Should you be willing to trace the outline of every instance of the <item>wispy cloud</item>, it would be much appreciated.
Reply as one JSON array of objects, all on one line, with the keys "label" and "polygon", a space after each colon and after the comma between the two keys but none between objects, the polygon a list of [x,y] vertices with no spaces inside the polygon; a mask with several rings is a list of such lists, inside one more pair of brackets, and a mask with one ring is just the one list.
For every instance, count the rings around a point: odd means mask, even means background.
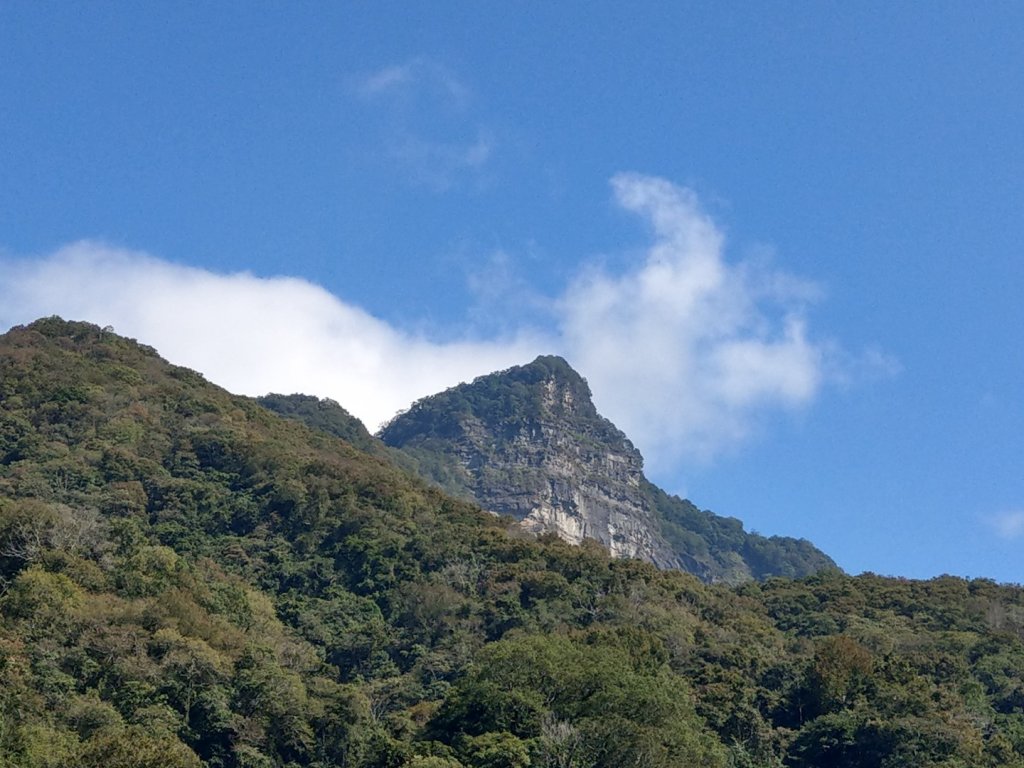
[{"label": "wispy cloud", "polygon": [[438,191],[446,191],[468,174],[476,175],[483,170],[493,151],[494,144],[491,138],[481,133],[473,143],[450,143],[428,140],[411,134],[391,144],[387,154],[404,166],[410,180]]},{"label": "wispy cloud", "polygon": [[385,117],[388,128],[381,137],[382,155],[394,162],[412,184],[444,192],[465,180],[477,181],[489,163],[497,146],[494,131],[479,123],[470,110],[473,99],[472,91],[457,74],[439,62],[426,57],[418,57],[404,63],[391,65],[352,78],[353,90],[369,108]]},{"label": "wispy cloud", "polygon": [[999,537],[1008,540],[1013,540],[1021,537],[1024,533],[1024,511],[1010,511],[991,517],[988,521],[991,526]]},{"label": "wispy cloud", "polygon": [[570,286],[562,301],[562,332],[565,345],[592,384],[599,407],[647,448],[648,457],[663,466],[684,457],[709,457],[747,437],[760,412],[777,407],[792,408],[810,403],[822,385],[826,347],[810,339],[804,314],[809,286],[763,264],[729,264],[724,257],[724,235],[701,207],[695,193],[664,180],[636,174],[618,174],[611,183],[618,204],[646,220],[654,235],[641,263],[617,276],[598,269],[583,274]]},{"label": "wispy cloud", "polygon": [[414,77],[410,66],[389,66],[358,78],[357,86],[360,93],[366,96],[374,96],[408,85]]},{"label": "wispy cloud", "polygon": [[[505,334],[523,328],[550,326],[554,318],[556,309],[550,297],[541,293],[529,279],[516,258],[506,251],[498,250],[482,258],[474,253],[471,267],[466,270],[466,281],[471,301],[465,313],[476,332],[495,334]],[[547,352],[559,351],[561,346],[552,339]]]},{"label": "wispy cloud", "polygon": [[427,98],[435,101],[442,100],[459,109],[467,107],[472,95],[471,89],[451,70],[439,62],[427,57],[416,57],[405,63],[389,65],[375,71],[356,76],[353,80],[357,91],[361,96],[369,98],[403,95]]},{"label": "wispy cloud", "polygon": [[[691,192],[658,178],[623,173],[611,181],[616,202],[648,223],[652,236],[637,264],[616,274],[595,266],[584,268],[555,300],[534,294],[502,253],[472,289],[504,314],[500,323],[474,323],[459,337],[438,341],[399,329],[307,281],[296,278],[217,274],[94,242],[77,243],[40,258],[0,263],[0,324],[11,325],[53,313],[106,325],[154,346],[169,360],[200,370],[217,383],[239,393],[304,392],[335,398],[373,428],[420,397],[488,372],[527,362],[539,353],[562,353],[590,381],[599,409],[626,431],[657,470],[687,459],[708,459],[745,441],[766,412],[807,406],[844,362],[840,345],[814,339],[806,311],[817,291],[765,263],[731,263],[725,259],[725,238]],[[504,289],[529,301],[501,302]]]}]

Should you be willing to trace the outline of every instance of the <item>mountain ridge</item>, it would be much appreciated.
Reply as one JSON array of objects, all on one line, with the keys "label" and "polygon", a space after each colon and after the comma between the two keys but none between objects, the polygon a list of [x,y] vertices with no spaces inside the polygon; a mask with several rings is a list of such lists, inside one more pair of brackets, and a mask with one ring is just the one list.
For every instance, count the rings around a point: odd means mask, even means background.
[{"label": "mountain ridge", "polygon": [[803,539],[746,533],[738,519],[718,516],[656,487],[643,474],[643,457],[623,432],[596,411],[586,379],[561,357],[544,354],[528,364],[489,374],[420,400],[386,424],[377,435],[387,445],[402,451],[417,461],[420,474],[461,497],[471,499],[493,513],[512,515],[533,533],[552,532],[574,544],[593,537],[618,557],[639,557],[664,568],[681,568],[709,581],[738,581],[775,575],[800,576],[837,566],[828,556]]},{"label": "mountain ridge", "polygon": [[14,768],[540,768],[702,765],[711,768],[925,767],[1024,768],[1024,588],[946,576],[924,581],[825,571],[804,579],[708,585],[681,571],[613,557],[590,539],[575,547],[553,536],[527,537],[491,515],[338,438],[273,413],[159,357],[154,349],[88,324],[47,318],[0,335],[0,764]]}]

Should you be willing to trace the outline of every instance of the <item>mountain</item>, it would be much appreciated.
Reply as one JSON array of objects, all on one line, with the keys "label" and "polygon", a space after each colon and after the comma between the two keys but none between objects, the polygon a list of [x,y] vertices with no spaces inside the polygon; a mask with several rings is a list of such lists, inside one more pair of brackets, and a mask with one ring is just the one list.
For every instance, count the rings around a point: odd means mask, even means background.
[{"label": "mountain", "polygon": [[587,382],[561,357],[541,356],[532,363],[485,376],[421,400],[387,424],[379,434],[384,443],[411,456],[421,474],[453,494],[474,501],[488,511],[517,518],[525,528],[536,533],[550,532],[576,545],[588,537],[601,542],[614,556],[644,559],[663,568],[681,568],[707,581],[735,582],[778,575],[803,576],[837,565],[805,540],[745,533],[740,521],[700,510],[690,502],[668,494],[645,479],[641,454],[618,428],[596,411]]},{"label": "mountain", "polygon": [[258,404],[280,415],[303,423],[312,428],[340,438],[362,451],[390,458],[397,454],[386,451],[381,442],[373,437],[359,419],[351,414],[335,401],[302,394],[285,395],[272,393],[255,399]]},{"label": "mountain", "polygon": [[368,431],[362,422],[334,400],[302,394],[287,395],[272,393],[255,399],[259,405],[285,418],[302,423],[313,429],[341,439],[363,452],[385,460],[415,475],[420,471],[419,463],[403,452],[389,447]]},{"label": "mountain", "polygon": [[17,768],[532,768],[536,766],[765,768],[1024,767],[1024,588],[946,576],[922,581],[824,571],[809,578],[708,585],[679,570],[613,557],[589,539],[574,547],[553,536],[534,538],[342,439],[277,415],[160,358],[153,349],[92,325],[48,318],[0,335],[0,766]]}]

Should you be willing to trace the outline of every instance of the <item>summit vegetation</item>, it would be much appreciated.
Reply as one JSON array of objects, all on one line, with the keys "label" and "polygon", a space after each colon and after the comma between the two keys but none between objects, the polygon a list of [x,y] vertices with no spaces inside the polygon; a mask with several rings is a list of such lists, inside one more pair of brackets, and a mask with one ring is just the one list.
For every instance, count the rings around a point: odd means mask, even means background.
[{"label": "summit vegetation", "polygon": [[824,570],[810,577],[708,585],[689,574],[610,556],[592,541],[573,547],[552,536],[528,537],[505,520],[448,495],[358,444],[285,418],[162,360],[154,350],[91,325],[48,318],[0,336],[0,765],[16,768],[298,767],[475,768],[669,766],[835,768],[1024,766],[1024,589],[949,576],[922,582]]}]

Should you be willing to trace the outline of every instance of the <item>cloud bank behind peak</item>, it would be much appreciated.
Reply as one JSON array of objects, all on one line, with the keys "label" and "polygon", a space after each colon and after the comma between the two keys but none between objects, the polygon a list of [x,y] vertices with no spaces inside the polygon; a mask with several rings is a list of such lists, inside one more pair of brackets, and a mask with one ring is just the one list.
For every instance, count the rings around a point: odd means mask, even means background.
[{"label": "cloud bank behind peak", "polygon": [[822,389],[834,344],[814,342],[804,313],[807,291],[791,289],[801,283],[775,271],[725,260],[723,235],[692,192],[659,178],[622,173],[611,180],[617,204],[647,221],[653,237],[638,262],[616,274],[594,266],[583,268],[549,307],[555,322],[545,331],[532,330],[524,316],[511,333],[483,339],[469,327],[461,337],[436,340],[400,329],[306,280],[292,277],[258,277],[247,273],[222,274],[91,241],[77,242],[40,257],[0,261],[0,321],[5,327],[52,314],[107,325],[155,347],[169,360],[201,371],[215,383],[242,394],[303,392],[336,399],[373,429],[417,399],[482,374],[527,362],[539,353],[562,353],[590,382],[598,407],[630,436],[655,468],[667,468],[687,459],[707,459],[744,441],[764,412],[807,406]]}]

